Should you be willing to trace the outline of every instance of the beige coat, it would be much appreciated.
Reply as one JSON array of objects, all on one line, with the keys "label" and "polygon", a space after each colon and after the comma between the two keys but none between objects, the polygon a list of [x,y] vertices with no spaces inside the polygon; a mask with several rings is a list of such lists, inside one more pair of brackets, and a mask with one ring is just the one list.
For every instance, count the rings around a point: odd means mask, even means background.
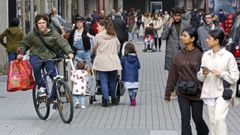
[{"label": "beige coat", "polygon": [[101,31],[103,32],[98,33],[94,39],[94,48],[98,47],[97,48],[96,51],[96,55],[94,59],[93,65],[93,69],[99,71],[109,71],[120,70],[122,69],[118,53],[120,49],[120,43],[116,36],[112,36],[107,34],[106,31]]},{"label": "beige coat", "polygon": [[155,30],[157,30],[158,37],[160,38],[163,31],[163,27],[164,23],[161,17],[160,16],[158,20],[154,20],[154,19],[149,23],[153,23],[153,26]]},{"label": "beige coat", "polygon": [[219,77],[214,75],[210,73],[206,76],[202,74],[202,69],[198,72],[197,76],[199,80],[203,82],[203,84],[201,98],[214,98],[221,97],[224,89],[223,88],[223,79],[229,82],[231,85],[230,89],[232,89],[234,93],[233,96],[235,96],[236,90],[236,82],[238,81],[239,75],[238,67],[236,61],[234,57],[231,53],[224,49],[221,49],[220,51],[215,54],[213,54],[212,50],[205,52],[202,58],[201,68],[202,67],[206,67],[210,70],[216,69],[217,70],[221,72],[221,74]]}]

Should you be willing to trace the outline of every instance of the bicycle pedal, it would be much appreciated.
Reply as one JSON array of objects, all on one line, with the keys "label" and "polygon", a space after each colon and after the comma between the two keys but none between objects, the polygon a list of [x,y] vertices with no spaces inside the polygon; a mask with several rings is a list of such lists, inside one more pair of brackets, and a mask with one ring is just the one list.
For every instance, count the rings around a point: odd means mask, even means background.
[{"label": "bicycle pedal", "polygon": [[52,108],[56,110],[57,108],[57,103],[55,102],[53,102],[53,104]]}]

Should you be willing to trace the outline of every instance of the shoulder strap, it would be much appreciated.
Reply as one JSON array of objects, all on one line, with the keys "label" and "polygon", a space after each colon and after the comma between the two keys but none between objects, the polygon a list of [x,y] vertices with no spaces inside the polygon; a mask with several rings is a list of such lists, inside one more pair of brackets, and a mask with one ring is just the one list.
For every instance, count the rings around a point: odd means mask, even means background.
[{"label": "shoulder strap", "polygon": [[36,32],[35,28],[34,31],[34,32],[39,38],[46,48],[50,50],[51,51],[56,54],[57,57],[62,57],[62,54],[59,53],[59,51],[57,51],[50,47],[43,37],[40,33]]},{"label": "shoulder strap", "polygon": [[[225,88],[229,88],[231,85],[229,82],[223,79],[223,87]],[[230,58],[228,61],[228,67],[229,65]]]}]

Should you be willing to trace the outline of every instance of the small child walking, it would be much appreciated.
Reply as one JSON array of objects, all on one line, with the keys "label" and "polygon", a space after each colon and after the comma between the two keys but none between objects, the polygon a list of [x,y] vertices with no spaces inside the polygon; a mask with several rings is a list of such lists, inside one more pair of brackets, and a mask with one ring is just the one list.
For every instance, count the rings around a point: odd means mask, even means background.
[{"label": "small child walking", "polygon": [[[88,72],[86,68],[86,64],[85,61],[77,61],[76,68],[76,70],[72,72],[71,79],[72,82],[73,80],[73,99],[75,104],[75,108],[79,108],[80,107],[84,109],[85,107],[86,109],[85,103],[85,99],[87,88],[87,78]],[[80,105],[81,103],[81,107]]]},{"label": "small child walking", "polygon": [[136,99],[138,87],[139,87],[138,76],[139,73],[138,72],[140,68],[140,64],[139,60],[137,56],[136,50],[133,44],[131,43],[127,43],[124,48],[124,54],[121,58],[122,70],[122,80],[124,83],[125,88],[128,89],[129,93],[130,100],[131,104],[131,106],[135,106],[136,104]]}]

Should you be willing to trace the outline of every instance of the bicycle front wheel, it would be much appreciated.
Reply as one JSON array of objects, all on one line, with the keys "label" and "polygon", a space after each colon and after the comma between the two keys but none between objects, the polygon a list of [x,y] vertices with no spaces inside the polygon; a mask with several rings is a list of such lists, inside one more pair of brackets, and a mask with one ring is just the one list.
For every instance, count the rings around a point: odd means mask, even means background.
[{"label": "bicycle front wheel", "polygon": [[45,97],[39,97],[37,92],[37,88],[36,87],[38,86],[35,86],[32,90],[32,94],[34,106],[35,110],[37,114],[40,119],[45,120],[49,117],[50,109],[50,105],[49,105],[47,96]]},{"label": "bicycle front wheel", "polygon": [[72,96],[70,88],[67,83],[63,80],[59,80],[58,82],[57,80],[57,88],[56,92],[57,96],[57,106],[60,116],[64,123],[69,123],[71,122],[73,118],[74,108],[73,103]]}]

